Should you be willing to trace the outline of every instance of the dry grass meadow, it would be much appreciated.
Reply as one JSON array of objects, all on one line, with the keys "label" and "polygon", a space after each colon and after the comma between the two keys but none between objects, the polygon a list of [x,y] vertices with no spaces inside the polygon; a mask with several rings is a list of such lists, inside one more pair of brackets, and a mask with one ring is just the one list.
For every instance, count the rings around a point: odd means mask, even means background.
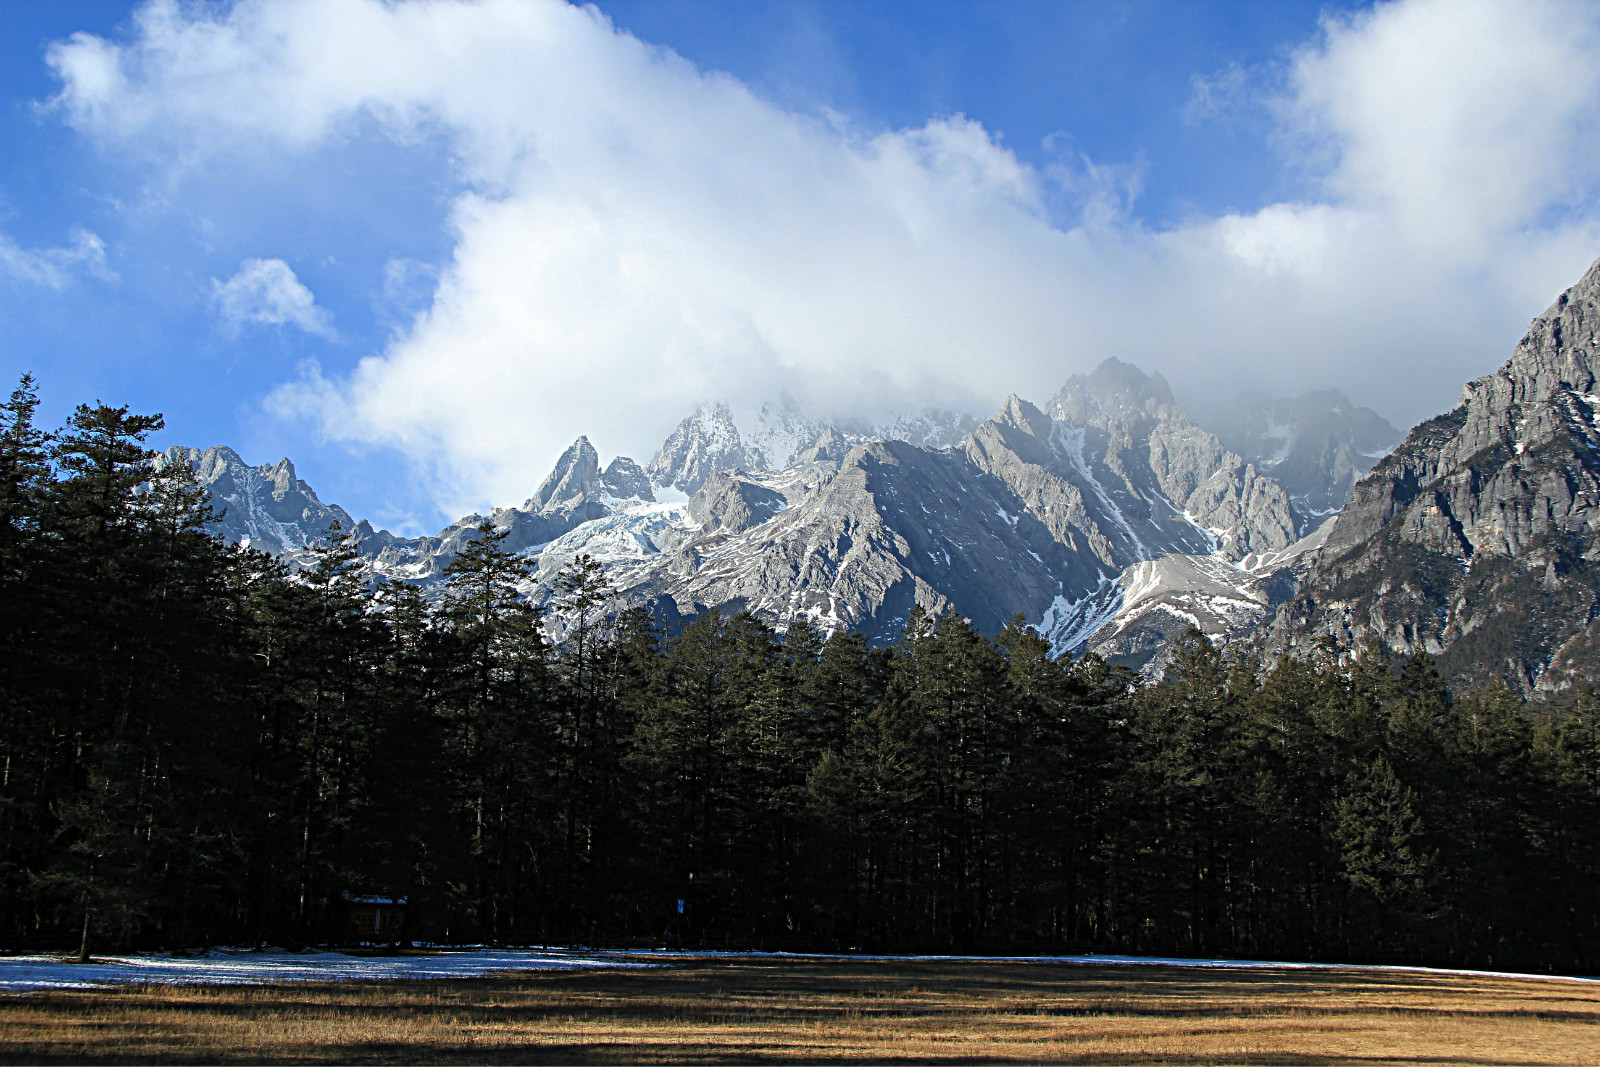
[{"label": "dry grass meadow", "polygon": [[264,987],[143,987],[101,992],[33,993],[0,997],[0,1060],[11,1062],[660,1063],[1043,1061],[1067,1063],[1441,1063],[1547,1064],[1600,1062],[1600,984],[1351,971],[1204,971],[1151,967],[725,959],[688,961],[662,970],[529,974],[495,979]]}]

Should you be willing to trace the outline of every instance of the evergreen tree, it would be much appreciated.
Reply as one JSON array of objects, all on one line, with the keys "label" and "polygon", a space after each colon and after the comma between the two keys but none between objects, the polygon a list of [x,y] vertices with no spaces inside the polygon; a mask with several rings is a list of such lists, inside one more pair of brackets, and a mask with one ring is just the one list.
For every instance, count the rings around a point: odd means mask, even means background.
[{"label": "evergreen tree", "polygon": [[1125,828],[1149,843],[1136,885],[1145,919],[1139,942],[1145,949],[1205,954],[1219,950],[1218,937],[1233,935],[1234,919],[1227,887],[1233,875],[1234,808],[1229,798],[1238,785],[1236,761],[1245,695],[1233,689],[1238,678],[1204,634],[1192,629],[1179,644],[1162,682],[1139,695],[1133,726],[1136,751],[1130,777],[1135,820]]},{"label": "evergreen tree", "polygon": [[905,769],[905,787],[911,795],[899,799],[911,809],[903,830],[915,850],[904,858],[916,895],[907,903],[919,913],[917,924],[927,943],[950,947],[971,945],[980,935],[995,904],[992,894],[997,832],[996,801],[1005,749],[997,713],[1006,697],[1004,663],[992,643],[951,610],[936,617],[914,613],[897,655],[887,701],[891,732]]},{"label": "evergreen tree", "polygon": [[[605,657],[605,620],[602,613],[615,592],[606,580],[603,567],[587,554],[578,554],[556,577],[553,600],[558,616],[568,623],[559,664],[565,685],[559,704],[556,741],[559,753],[554,791],[562,800],[562,843],[558,893],[580,912],[588,913],[585,903],[593,899],[599,873],[609,851],[609,842],[595,839],[613,828],[597,826],[597,800],[613,792],[613,783],[601,777],[613,774],[617,762],[607,743],[614,739],[608,727],[610,712],[603,699],[601,664]],[[592,928],[598,920],[591,913],[564,916],[569,927]]]},{"label": "evergreen tree", "polygon": [[1414,793],[1399,780],[1388,760],[1381,755],[1360,772],[1350,774],[1337,806],[1335,836],[1340,845],[1344,877],[1366,906],[1358,914],[1358,940],[1351,946],[1359,953],[1416,950],[1422,933],[1418,928],[1428,909],[1427,880],[1432,857],[1426,852],[1421,822],[1417,814]]},{"label": "evergreen tree", "polygon": [[1600,698],[1592,686],[1573,695],[1568,704],[1542,722],[1535,732],[1531,754],[1544,839],[1540,865],[1525,872],[1530,880],[1537,882],[1537,891],[1517,907],[1519,913],[1534,911],[1542,918],[1541,961],[1544,969],[1573,972],[1600,955],[1600,909],[1597,905],[1596,875],[1600,873]]},{"label": "evergreen tree", "polygon": [[44,534],[49,553],[48,577],[41,585],[38,658],[60,691],[44,697],[63,717],[49,732],[60,744],[57,770],[77,787],[60,803],[56,861],[40,873],[41,886],[81,917],[80,958],[87,959],[95,921],[125,942],[145,912],[150,895],[148,838],[136,829],[153,818],[147,793],[151,732],[148,679],[142,668],[146,597],[135,491],[150,475],[154,456],[142,443],[149,433],[164,426],[160,416],[130,415],[127,408],[79,405],[52,447],[52,459],[63,476],[53,485]]},{"label": "evergreen tree", "polygon": [[0,584],[8,593],[4,600],[10,606],[21,590],[18,584],[23,568],[22,550],[38,527],[41,510],[51,483],[49,463],[50,435],[35,427],[34,416],[39,402],[33,376],[25,374],[0,411]]},{"label": "evergreen tree", "polygon": [[497,943],[516,934],[545,930],[562,906],[553,879],[552,773],[551,688],[547,646],[541,630],[540,614],[521,594],[517,586],[531,575],[530,561],[505,550],[506,533],[485,520],[446,569],[444,620],[457,666],[455,683],[443,706],[455,781],[456,804],[467,845],[468,866],[451,877],[464,926]]},{"label": "evergreen tree", "polygon": [[50,437],[33,424],[38,401],[33,377],[25,374],[0,411],[0,930],[14,930],[27,912],[30,876],[46,862],[38,849],[48,832],[49,744],[48,719],[41,700],[48,681],[39,671],[42,634],[38,629],[43,591],[38,567],[43,551],[39,536],[42,513],[53,485],[49,459]]},{"label": "evergreen tree", "polygon": [[376,616],[381,620],[382,657],[375,681],[375,710],[368,749],[371,768],[364,777],[365,805],[358,813],[353,845],[354,889],[371,895],[403,898],[408,901],[409,936],[443,940],[452,914],[447,874],[467,866],[451,807],[451,781],[447,761],[445,702],[452,665],[448,659],[450,644],[417,586],[390,580],[379,585],[374,594]]}]

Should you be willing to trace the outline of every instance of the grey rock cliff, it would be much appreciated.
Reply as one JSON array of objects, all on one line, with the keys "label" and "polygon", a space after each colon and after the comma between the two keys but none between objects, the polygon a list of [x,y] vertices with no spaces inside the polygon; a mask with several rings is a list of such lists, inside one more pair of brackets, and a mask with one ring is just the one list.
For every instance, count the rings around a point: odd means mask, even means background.
[{"label": "grey rock cliff", "polygon": [[[988,420],[930,411],[861,433],[769,404],[746,439],[726,404],[708,404],[678,426],[646,470],[622,456],[602,472],[597,451],[585,437],[574,442],[522,507],[494,509],[486,519],[507,533],[507,547],[537,560],[527,594],[548,603],[556,575],[580,553],[602,562],[622,604],[648,604],[670,614],[691,615],[708,607],[752,611],[781,629],[803,616],[827,630],[854,628],[877,640],[893,640],[917,604],[934,611],[951,606],[989,632],[1020,614],[1043,629],[1059,653],[1092,646],[1102,628],[1124,643],[1113,653],[1137,658],[1150,635],[1205,610],[1233,628],[1247,611],[1264,612],[1275,559],[1287,552],[1295,534],[1286,493],[1180,411],[1160,377],[1111,359],[1090,375],[1072,378],[1046,410],[1013,396]],[[373,573],[437,588],[447,565],[485,517],[471,514],[432,537],[407,539],[368,529],[361,548]],[[688,492],[686,503],[657,503],[652,483]],[[1138,567],[1157,568],[1162,596],[1150,597]]]},{"label": "grey rock cliff", "polygon": [[1467,384],[1457,409],[1415,427],[1400,446],[1354,486],[1311,577],[1296,598],[1282,606],[1261,639],[1272,651],[1293,653],[1326,636],[1345,644],[1378,640],[1393,651],[1433,653],[1446,677],[1462,684],[1500,678],[1525,691],[1561,689],[1594,676],[1600,625],[1600,434],[1597,430],[1596,364],[1600,326],[1600,266],[1599,262],[1532,324],[1510,359],[1498,371]]},{"label": "grey rock cliff", "polygon": [[923,448],[940,449],[958,446],[979,422],[970,416],[940,409],[903,414],[881,422],[836,421],[805,413],[786,397],[777,402],[766,402],[757,413],[737,416],[726,402],[706,403],[679,424],[646,469],[654,486],[672,486],[692,495],[711,474],[734,471],[777,472],[802,462],[818,447],[837,461],[850,446],[876,441],[902,441]]},{"label": "grey rock cliff", "polygon": [[679,424],[647,467],[650,479],[657,488],[671,486],[691,494],[697,491],[707,478],[718,472],[747,469],[753,465],[744,445],[728,405],[720,402],[705,405]]},{"label": "grey rock cliff", "polygon": [[602,481],[598,454],[586,436],[580,436],[558,459],[554,467],[531,497],[523,504],[523,510],[545,514],[567,513],[596,501],[607,492]]},{"label": "grey rock cliff", "polygon": [[1256,392],[1244,392],[1217,412],[1209,425],[1224,443],[1289,492],[1298,530],[1304,534],[1342,507],[1354,483],[1402,440],[1402,434],[1370,408],[1354,405],[1338,390],[1312,390],[1292,399],[1275,399]]},{"label": "grey rock cliff", "polygon": [[637,463],[626,457],[618,457],[601,473],[597,452],[586,437],[579,437],[561,456],[533,495],[519,508],[495,508],[487,516],[474,514],[462,517],[433,537],[401,538],[382,532],[363,538],[358,546],[375,575],[436,585],[453,557],[475,536],[476,529],[485,519],[507,535],[505,547],[512,552],[534,553],[584,524],[609,517],[619,503],[653,501],[649,480]]},{"label": "grey rock cliff", "polygon": [[655,584],[686,612],[698,605],[751,610],[782,627],[802,615],[826,629],[854,628],[877,640],[893,640],[916,604],[936,612],[951,604],[985,629],[998,629],[1017,610],[1039,612],[1060,587],[1051,567],[1065,563],[1065,554],[1040,524],[1024,519],[1015,496],[957,454],[927,451],[901,442],[870,442],[853,447],[834,470],[822,465],[788,482],[789,505],[758,525],[707,526],[682,549],[678,571]]},{"label": "grey rock cliff", "polygon": [[221,445],[202,450],[174,445],[163,453],[162,463],[185,463],[193,469],[198,482],[209,490],[213,507],[223,516],[214,532],[227,540],[251,546],[278,556],[295,556],[322,537],[335,520],[347,531],[358,525],[342,507],[325,505],[309,485],[297,477],[294,466],[286,457],[275,464],[251,466],[232,449]]},{"label": "grey rock cliff", "polygon": [[606,468],[601,477],[601,481],[607,492],[619,499],[637,499],[648,502],[655,500],[648,474],[630,457],[618,456]]},{"label": "grey rock cliff", "polygon": [[860,430],[859,435],[864,439],[906,442],[920,448],[941,449],[958,447],[979,421],[971,416],[942,409],[929,409],[919,412],[899,415]]},{"label": "grey rock cliff", "polygon": [[786,507],[786,499],[782,494],[747,478],[721,473],[709,476],[688,503],[687,511],[690,519],[704,532],[739,533],[759,525]]},{"label": "grey rock cliff", "polygon": [[1249,639],[1258,625],[1296,592],[1332,524],[1330,519],[1307,537],[1285,549],[1232,562],[1214,554],[1166,554],[1132,565],[1062,617],[1088,635],[1082,646],[1112,663],[1131,667],[1154,679],[1169,664],[1176,639],[1195,627],[1214,643],[1223,646]]},{"label": "grey rock cliff", "polygon": [[790,467],[799,455],[814,444],[824,433],[833,428],[830,421],[817,418],[798,409],[789,398],[785,397],[779,401],[765,403],[753,419],[738,428],[743,447],[741,467],[759,471],[778,471]]},{"label": "grey rock cliff", "polygon": [[[894,636],[915,604],[937,610],[948,604],[987,629],[997,629],[1020,610],[1031,622],[1065,618],[1061,605],[1089,602],[1129,567],[1157,557],[1205,557],[1243,582],[1263,583],[1235,565],[1265,545],[1281,552],[1293,541],[1286,496],[1177,410],[1162,382],[1113,361],[1092,377],[1069,382],[1057,419],[1015,396],[952,450],[919,448],[900,441],[853,442],[842,430],[826,430],[789,471],[709,475],[690,504],[682,527],[655,565],[635,561],[636,595],[668,599],[685,615],[702,606],[749,609],[782,627],[801,614],[827,629],[850,627],[882,640]],[[1059,652],[1083,646],[1095,630],[1079,626],[1052,631]],[[1185,515],[1185,506],[1198,508],[1215,526],[1206,529]],[[766,514],[753,505],[759,487],[784,497],[768,496]],[[657,543],[655,532],[635,544]]]},{"label": "grey rock cliff", "polygon": [[1070,555],[1060,568],[1061,588],[1039,623],[1057,651],[1093,650],[1137,667],[1161,666],[1152,649],[1192,623],[1218,639],[1231,639],[1250,628],[1293,583],[1285,573],[1300,556],[1288,499],[1282,488],[1230,451],[1177,407],[1163,379],[1110,359],[1089,375],[1071,378],[1052,403],[1049,416],[1016,397],[970,435],[963,449],[975,464],[1006,484]]},{"label": "grey rock cliff", "polygon": [[[1174,403],[1169,387],[1159,374],[1146,376],[1137,368],[1110,358],[1090,375],[1071,378],[1052,403],[1051,416],[1083,431],[1073,444],[1094,487],[1123,519],[1124,532],[1130,540],[1144,545],[1146,525],[1161,527],[1180,543],[1189,541],[1181,522],[1212,533],[1215,549],[1234,559],[1285,548],[1298,539],[1287,493],[1202,428]],[[1138,558],[1151,558],[1153,546],[1147,545]]]}]

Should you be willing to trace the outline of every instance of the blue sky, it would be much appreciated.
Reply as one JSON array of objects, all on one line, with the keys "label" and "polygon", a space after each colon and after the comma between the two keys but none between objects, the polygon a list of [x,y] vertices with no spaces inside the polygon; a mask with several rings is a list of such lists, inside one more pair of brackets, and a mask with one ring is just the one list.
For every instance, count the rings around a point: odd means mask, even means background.
[{"label": "blue sky", "polygon": [[1257,69],[1278,63],[1316,32],[1320,15],[1361,5],[1294,2],[1242,2],[1225,4],[1020,2],[966,3],[794,3],[708,4],[697,1],[634,2],[601,5],[620,26],[670,47],[705,67],[727,71],[775,101],[798,109],[833,108],[876,127],[914,127],[935,116],[963,113],[995,133],[1022,158],[1039,167],[1074,149],[1107,161],[1148,161],[1139,214],[1159,226],[1192,212],[1256,206],[1282,196],[1289,187],[1260,122],[1196,123],[1185,119],[1195,76],[1210,77],[1232,66]]},{"label": "blue sky", "polygon": [[386,5],[360,0],[148,5],[67,1],[0,6],[0,370],[38,374],[49,420],[95,397],[168,414],[160,444],[232,444],[254,463],[289,455],[323,498],[407,533],[430,531],[468,508],[521,501],[577,432],[642,461],[693,404],[720,396],[749,407],[784,393],[820,412],[867,415],[933,403],[990,411],[1011,391],[1043,402],[1066,377],[1113,354],[1165,373],[1197,407],[1247,385],[1281,393],[1333,385],[1403,424],[1451,406],[1462,383],[1501,362],[1527,322],[1600,253],[1596,144],[1600,43],[1594,4],[1413,0],[1384,4],[614,2],[590,10],[522,0]]}]

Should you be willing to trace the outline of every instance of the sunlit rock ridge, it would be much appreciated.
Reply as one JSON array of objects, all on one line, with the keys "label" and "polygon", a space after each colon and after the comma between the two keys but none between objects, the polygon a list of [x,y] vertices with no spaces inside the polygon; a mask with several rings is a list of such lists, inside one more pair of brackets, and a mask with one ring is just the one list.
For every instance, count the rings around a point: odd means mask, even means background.
[{"label": "sunlit rock ridge", "polygon": [[[506,546],[537,564],[525,593],[548,605],[554,577],[582,553],[604,564],[619,607],[641,603],[668,620],[717,609],[750,611],[783,630],[801,616],[825,630],[856,629],[875,641],[894,641],[916,604],[934,612],[952,607],[989,632],[1020,614],[1048,638],[1057,654],[1092,649],[1145,670],[1159,669],[1169,639],[1194,624],[1220,642],[1244,633],[1292,590],[1308,543],[1300,538],[1305,522],[1290,491],[1181,410],[1162,378],[1111,358],[1089,375],[1074,376],[1042,407],[1013,395],[987,420],[939,410],[908,413],[875,425],[844,423],[807,414],[785,400],[746,414],[714,401],[687,415],[645,466],[623,456],[604,466],[588,438],[575,440],[534,494],[519,506],[464,517],[430,538],[400,538],[321,503],[287,463],[252,468],[226,448],[169,450],[169,461],[189,461],[224,515],[220,533],[304,566],[310,545],[335,518],[352,530],[371,575],[414,582],[432,593],[442,585],[445,567],[485,519],[507,534]],[[1312,401],[1299,405],[1314,415],[1290,426],[1297,434],[1335,417]],[[1382,419],[1345,403],[1344,407],[1363,427]],[[1344,468],[1331,466],[1324,478],[1335,483]]]},{"label": "sunlit rock ridge", "polygon": [[1525,692],[1554,691],[1594,682],[1600,662],[1600,392],[1600,262],[1532,324],[1501,369],[1467,384],[1456,409],[1413,428],[1404,442],[1355,485],[1304,585],[1262,631],[1261,644],[1274,653],[1312,654],[1328,638],[1346,647],[1376,641],[1394,652],[1429,652],[1449,681],[1470,684],[1500,679]]},{"label": "sunlit rock ridge", "polygon": [[592,442],[579,437],[524,504],[463,518],[431,538],[398,538],[321,501],[287,461],[251,467],[229,448],[168,450],[167,461],[189,463],[224,515],[219,532],[300,565],[331,522],[353,530],[370,574],[413,582],[435,595],[448,562],[487,520],[535,564],[526,595],[548,605],[555,576],[580,553],[603,563],[618,606],[643,605],[667,621],[714,609],[751,612],[783,631],[801,617],[828,631],[852,629],[879,643],[896,639],[914,608],[953,609],[991,633],[1019,614],[1063,654],[1090,650],[1150,674],[1160,673],[1178,636],[1196,627],[1218,644],[1240,642],[1269,656],[1315,656],[1379,645],[1394,653],[1428,652],[1456,685],[1502,680],[1525,693],[1554,692],[1593,681],[1600,663],[1600,262],[1535,321],[1501,369],[1467,384],[1458,407],[1401,435],[1377,415],[1329,389],[1282,401],[1247,392],[1203,426],[1177,403],[1164,379],[1112,358],[1041,404],[1013,395],[985,420],[932,410],[865,427],[817,417],[784,400],[744,414],[716,401],[688,414],[646,465],[621,456],[603,468]]}]

